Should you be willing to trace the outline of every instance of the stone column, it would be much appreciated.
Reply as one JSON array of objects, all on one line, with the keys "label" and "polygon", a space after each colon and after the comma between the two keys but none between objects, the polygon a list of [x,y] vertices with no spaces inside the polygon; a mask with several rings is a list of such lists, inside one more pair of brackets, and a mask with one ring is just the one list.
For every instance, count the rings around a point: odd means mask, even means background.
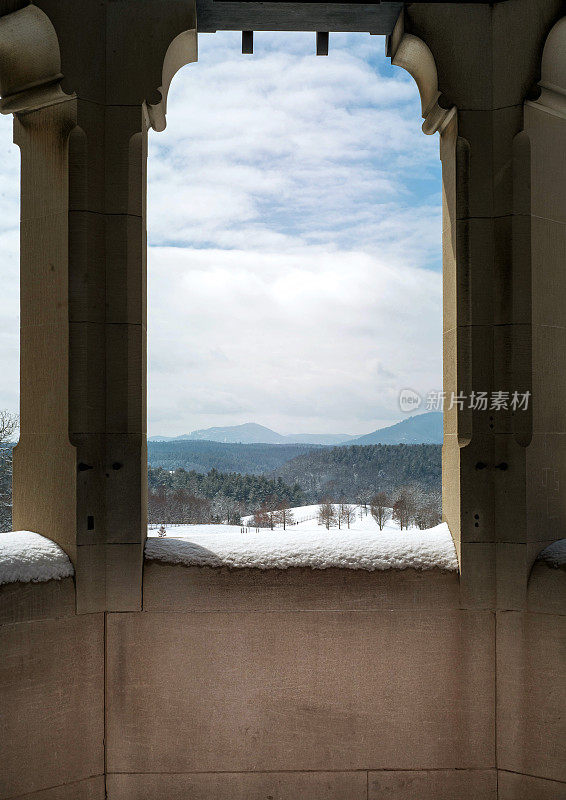
[{"label": "stone column", "polygon": [[86,5],[79,24],[69,2],[27,7],[0,18],[0,90],[3,113],[15,113],[15,139],[22,153],[21,297],[21,438],[14,454],[14,528],[37,531],[62,545],[75,564],[78,612],[140,609],[143,551],[147,526],[146,363],[146,170],[148,126],[164,129],[167,89],[178,67],[196,59],[195,13],[191,3],[145,2],[143,15],[135,2]]},{"label": "stone column", "polygon": [[[517,0],[513,3],[479,4],[412,4],[405,13],[405,33],[425,41],[437,68],[440,107],[457,109],[440,140],[443,167],[444,331],[445,432],[443,454],[444,513],[459,551],[463,605],[473,607],[512,608],[524,602],[529,571],[537,552],[548,541],[566,535],[566,499],[559,496],[558,471],[563,437],[548,436],[548,432],[565,433],[561,410],[562,361],[566,356],[566,340],[560,339],[563,312],[559,298],[565,284],[558,225],[544,227],[538,214],[560,221],[555,212],[563,199],[557,187],[564,184],[557,117],[541,139],[538,104],[524,101],[536,96],[544,41],[563,9],[560,0]],[[488,409],[450,406],[451,393],[469,395],[473,392],[487,392],[491,399]],[[508,409],[496,410],[490,407],[494,392],[508,392]],[[528,409],[510,408],[513,393],[530,393]],[[530,128],[535,127],[541,143],[535,176]],[[542,198],[550,193],[557,202],[553,205]]]}]

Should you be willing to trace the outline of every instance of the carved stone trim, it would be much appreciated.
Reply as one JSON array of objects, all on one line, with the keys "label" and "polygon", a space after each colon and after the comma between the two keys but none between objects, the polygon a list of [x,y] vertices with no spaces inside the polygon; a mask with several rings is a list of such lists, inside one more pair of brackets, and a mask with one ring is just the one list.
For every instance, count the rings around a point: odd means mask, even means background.
[{"label": "carved stone trim", "polygon": [[70,99],[61,89],[60,84],[62,77],[58,38],[51,22],[45,13],[36,6],[31,5],[0,18],[0,112],[4,114],[31,111]]},{"label": "carved stone trim", "polygon": [[404,27],[404,15],[401,13],[389,41],[389,54],[393,65],[402,67],[410,73],[417,84],[421,98],[422,115],[424,119],[422,127],[423,132],[428,135],[443,131],[456,113],[455,105],[448,109],[442,108],[438,103],[441,93],[438,88],[438,77],[436,65],[433,55],[426,43],[416,36],[405,32]]},{"label": "carved stone trim", "polygon": [[159,103],[152,105],[146,103],[145,108],[147,116],[148,125],[158,132],[163,131],[166,126],[167,96],[173,78],[177,71],[187,64],[196,62],[198,58],[198,45],[195,14],[195,28],[181,33],[170,44],[165,55],[162,72],[162,85],[158,88],[162,98]]},{"label": "carved stone trim", "polygon": [[562,17],[554,26],[548,36],[544,45],[541,68],[541,80],[539,84],[541,91],[540,97],[535,101],[527,101],[527,105],[531,105],[552,115],[566,118],[566,17]]}]

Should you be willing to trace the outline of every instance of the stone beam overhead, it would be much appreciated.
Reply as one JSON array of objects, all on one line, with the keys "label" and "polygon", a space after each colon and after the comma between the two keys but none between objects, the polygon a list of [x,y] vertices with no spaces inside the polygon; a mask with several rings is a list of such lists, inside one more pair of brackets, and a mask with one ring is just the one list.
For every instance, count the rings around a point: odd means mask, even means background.
[{"label": "stone beam overhead", "polygon": [[[300,0],[271,0],[267,3],[254,0],[197,0],[198,32],[208,33],[224,30],[246,31],[254,30],[350,32],[366,32],[378,35],[391,35],[403,6],[416,4],[391,0],[369,3],[360,3],[355,0],[315,0],[311,2]],[[451,0],[433,0],[433,4],[447,4]],[[488,0],[481,0],[479,4],[494,5]]]},{"label": "stone beam overhead", "polygon": [[198,31],[202,33],[208,33],[220,30],[255,30],[353,32],[363,32],[384,35],[391,34],[403,6],[400,2],[381,4],[302,2],[256,2],[252,0],[197,0]]}]

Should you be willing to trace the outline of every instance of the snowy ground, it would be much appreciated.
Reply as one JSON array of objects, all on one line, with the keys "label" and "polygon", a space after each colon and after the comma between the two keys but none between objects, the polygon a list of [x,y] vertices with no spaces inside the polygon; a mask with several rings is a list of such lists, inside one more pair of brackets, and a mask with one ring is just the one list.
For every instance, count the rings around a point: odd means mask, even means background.
[{"label": "snowy ground", "polygon": [[360,517],[359,508],[350,529],[333,527],[328,530],[317,522],[318,506],[306,506],[293,509],[294,516],[298,523],[284,530],[279,526],[273,530],[248,528],[242,533],[240,526],[216,525],[193,525],[166,527],[167,536],[159,539],[157,530],[150,530],[146,548],[146,558],[174,564],[183,564],[191,566],[226,566],[236,568],[250,567],[264,569],[274,568],[307,567],[322,569],[334,567],[370,570],[403,569],[407,568],[457,570],[458,563],[452,539],[446,523],[425,531],[414,529],[400,531],[397,525],[390,521],[381,532],[370,514]]},{"label": "snowy ground", "polygon": [[57,544],[38,534],[26,531],[0,532],[0,584],[15,582],[40,582],[68,577],[73,575],[73,568],[71,562],[65,553]]}]

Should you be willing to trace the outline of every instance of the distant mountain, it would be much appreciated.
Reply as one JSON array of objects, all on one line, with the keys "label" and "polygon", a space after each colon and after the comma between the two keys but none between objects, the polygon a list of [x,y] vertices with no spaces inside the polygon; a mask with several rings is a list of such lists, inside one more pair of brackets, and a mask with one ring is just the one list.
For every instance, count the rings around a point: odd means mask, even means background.
[{"label": "distant mountain", "polygon": [[198,430],[176,437],[155,436],[149,438],[149,441],[209,441],[227,443],[256,444],[291,444],[295,443],[302,444],[337,445],[353,439],[351,435],[345,434],[297,434],[284,436],[264,426],[254,423],[247,423],[235,426],[217,427]]},{"label": "distant mountain", "polygon": [[443,412],[429,412],[423,414],[412,416],[393,425],[379,429],[371,433],[351,440],[348,444],[357,445],[394,444],[443,444]]},{"label": "distant mountain", "polygon": [[250,444],[255,443],[278,444],[285,443],[285,437],[266,427],[255,423],[246,423],[241,425],[222,427],[215,427],[193,431],[190,435],[190,439],[213,441],[227,443],[235,443]]},{"label": "distant mountain", "polygon": [[198,430],[176,437],[156,436],[148,438],[150,442],[208,441],[226,443],[257,444],[312,444],[334,446],[349,444],[361,445],[380,444],[443,444],[443,416],[441,412],[429,412],[404,419],[398,423],[375,431],[369,434],[357,437],[346,434],[300,434],[282,435],[264,426],[254,423],[247,423],[235,426],[215,427]]}]

